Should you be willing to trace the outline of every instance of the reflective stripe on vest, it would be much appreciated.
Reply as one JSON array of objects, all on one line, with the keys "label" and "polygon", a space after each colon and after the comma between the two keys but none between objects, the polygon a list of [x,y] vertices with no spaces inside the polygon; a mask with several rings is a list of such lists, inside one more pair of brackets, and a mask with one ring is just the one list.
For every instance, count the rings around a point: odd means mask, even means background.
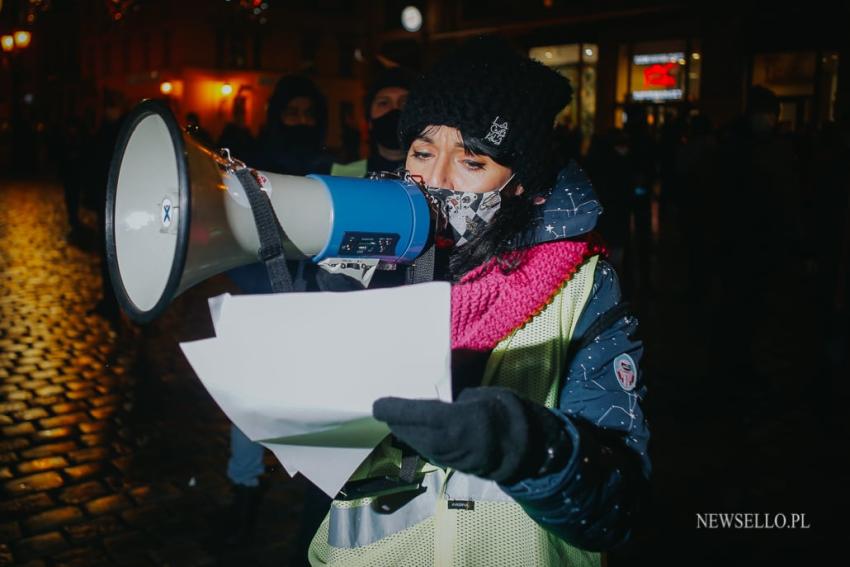
[{"label": "reflective stripe on vest", "polygon": [[356,506],[343,508],[332,506],[329,513],[328,544],[333,547],[341,548],[362,547],[373,543],[425,520],[433,515],[440,485],[437,472],[424,475],[421,486],[424,490],[420,493],[412,492],[403,492],[372,498],[359,499]]},{"label": "reflective stripe on vest", "polygon": [[[512,567],[516,565],[555,566],[599,566],[600,555],[575,548],[543,529],[494,482],[451,470],[447,473],[426,463],[420,472],[425,490],[416,496],[388,495],[343,502],[335,501],[311,544],[309,558],[312,565],[379,566],[443,566],[478,565],[489,567]],[[487,363],[482,384],[510,387],[525,397],[551,407],[557,404],[562,378],[566,375],[567,349],[578,319],[590,295],[598,257],[591,257],[540,313],[496,346]],[[382,443],[351,478],[364,478],[400,469],[400,452],[388,450],[388,443]]]}]

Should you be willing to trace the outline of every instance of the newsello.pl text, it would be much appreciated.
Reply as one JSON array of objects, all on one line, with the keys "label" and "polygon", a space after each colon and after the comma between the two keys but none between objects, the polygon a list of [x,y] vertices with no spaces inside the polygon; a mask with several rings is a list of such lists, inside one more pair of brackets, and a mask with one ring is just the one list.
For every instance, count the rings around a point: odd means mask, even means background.
[{"label": "newsello.pl text", "polygon": [[758,530],[807,529],[811,528],[805,513],[794,513],[790,514],[778,513],[696,513],[697,529],[751,529]]}]

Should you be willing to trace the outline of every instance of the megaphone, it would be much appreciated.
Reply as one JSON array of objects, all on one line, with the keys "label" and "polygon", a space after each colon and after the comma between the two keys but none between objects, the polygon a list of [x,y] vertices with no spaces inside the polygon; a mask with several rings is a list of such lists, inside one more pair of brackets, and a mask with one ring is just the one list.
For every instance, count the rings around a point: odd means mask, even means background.
[{"label": "megaphone", "polygon": [[[246,190],[234,172],[244,164],[203,147],[182,130],[169,109],[156,101],[142,101],[128,116],[117,141],[108,179],[106,210],[106,243],[108,268],[120,307],[136,322],[146,322],[158,316],[179,293],[216,274],[257,261],[260,240]],[[272,208],[287,238],[283,244],[287,259],[308,259],[316,263],[368,261],[410,265],[427,248],[433,236],[434,210],[422,189],[409,179],[365,179],[312,175],[301,177],[253,170],[254,177],[271,202]]]}]

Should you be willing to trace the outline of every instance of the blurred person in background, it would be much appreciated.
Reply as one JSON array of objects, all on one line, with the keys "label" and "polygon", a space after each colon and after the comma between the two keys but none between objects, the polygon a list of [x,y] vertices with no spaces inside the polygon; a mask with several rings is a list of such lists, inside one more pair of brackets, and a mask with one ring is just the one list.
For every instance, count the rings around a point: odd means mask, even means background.
[{"label": "blurred person in background", "polygon": [[404,165],[405,153],[398,138],[398,125],[400,116],[406,102],[412,80],[410,73],[403,68],[396,67],[382,69],[377,75],[364,100],[369,134],[369,154],[366,159],[346,164],[334,164],[330,174],[339,176],[362,177],[368,172],[395,171]]},{"label": "blurred person in background", "polygon": [[247,159],[255,149],[254,145],[255,141],[250,129],[246,126],[246,119],[245,98],[237,96],[234,100],[232,111],[232,120],[225,125],[219,138],[217,143],[216,148],[225,148],[229,149],[231,156],[241,160]]},{"label": "blurred person in background", "polygon": [[119,307],[112,286],[106,259],[105,226],[105,212],[106,194],[109,172],[118,137],[125,117],[126,105],[124,97],[120,92],[107,89],[104,93],[104,105],[101,123],[94,136],[88,169],[88,177],[84,188],[86,205],[97,213],[97,236],[99,240],[100,265],[102,278],[102,298],[91,311],[107,319],[114,325],[119,321]]},{"label": "blurred person in background", "polygon": [[189,112],[186,116],[186,130],[189,135],[205,147],[212,149],[214,148],[214,141],[208,131],[202,127],[199,116],[196,112]]}]

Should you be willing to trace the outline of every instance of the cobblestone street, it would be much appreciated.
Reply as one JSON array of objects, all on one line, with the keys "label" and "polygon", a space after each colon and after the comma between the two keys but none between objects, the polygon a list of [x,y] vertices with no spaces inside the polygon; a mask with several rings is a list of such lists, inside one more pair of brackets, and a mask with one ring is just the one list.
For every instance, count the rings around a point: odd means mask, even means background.
[{"label": "cobblestone street", "polygon": [[249,549],[222,549],[219,526],[230,497],[224,472],[228,450],[228,422],[194,376],[177,348],[177,341],[209,336],[204,298],[217,291],[215,280],[178,300],[163,319],[141,330],[125,323],[116,331],[101,317],[87,314],[100,297],[100,272],[96,254],[68,245],[61,188],[49,183],[3,182],[0,192],[0,334],[0,475],[3,491],[0,514],[0,565],[284,565],[296,531],[302,481],[291,480],[271,463],[256,543]]},{"label": "cobblestone street", "polygon": [[[0,566],[115,565],[119,566],[292,565],[306,480],[289,478],[272,459],[267,460],[266,488],[254,543],[234,549],[222,544],[230,493],[225,473],[229,442],[229,423],[192,373],[177,343],[212,335],[206,299],[227,289],[224,277],[212,279],[177,299],[160,319],[143,327],[111,323],[89,312],[100,297],[100,267],[93,245],[69,246],[61,188],[53,182],[4,182],[0,182],[0,517]],[[683,254],[669,232],[654,261],[660,264],[654,298],[636,302],[647,353],[644,370],[649,388],[646,407],[652,430],[653,500],[647,519],[636,527],[633,545],[610,554],[609,566],[650,564],[711,565],[817,564],[818,553],[829,551],[826,534],[835,512],[845,508],[848,476],[838,464],[850,432],[838,394],[846,396],[846,380],[831,378],[822,361],[818,331],[804,278],[790,277],[772,292],[753,353],[764,382],[753,381],[756,397],[744,403],[730,400],[738,385],[708,370],[712,355],[707,346],[713,307],[687,304],[680,270],[671,258]],[[696,529],[697,512],[804,513],[813,529],[764,532]],[[91,212],[85,221],[93,229]]]}]

